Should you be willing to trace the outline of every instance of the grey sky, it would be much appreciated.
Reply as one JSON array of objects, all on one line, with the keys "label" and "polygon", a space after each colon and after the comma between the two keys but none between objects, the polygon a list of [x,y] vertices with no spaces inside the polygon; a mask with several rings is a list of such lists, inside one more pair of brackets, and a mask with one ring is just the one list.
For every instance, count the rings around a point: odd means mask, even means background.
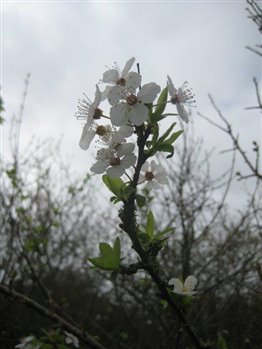
[{"label": "grey sky", "polygon": [[[242,142],[251,150],[251,140],[261,140],[261,115],[253,111],[244,111],[245,106],[255,106],[256,102],[252,79],[253,75],[260,78],[261,64],[258,56],[245,49],[245,45],[256,45],[260,40],[257,28],[247,17],[245,1],[214,1],[108,2],[76,2],[44,2],[2,1],[2,90],[6,112],[5,116],[8,120],[18,109],[21,98],[24,77],[28,71],[32,74],[27,98],[21,137],[21,149],[25,147],[33,134],[42,139],[49,137],[59,138],[63,134],[62,150],[64,155],[74,159],[74,167],[81,173],[85,173],[93,162],[94,150],[87,152],[82,151],[78,145],[82,124],[74,118],[78,100],[84,91],[92,100],[95,92],[95,85],[102,76],[103,72],[117,60],[121,68],[130,57],[135,56],[140,65],[144,84],[153,81],[165,87],[167,73],[171,76],[176,87],[186,80],[196,93],[197,108],[193,113],[196,134],[203,138],[207,149],[215,145],[219,150],[230,147],[230,142],[197,115],[197,110],[215,120],[216,116],[206,94],[211,93],[226,116],[240,134]],[[224,170],[228,158],[217,153],[213,166],[215,171]],[[4,129],[3,151],[4,157],[8,156],[7,133],[9,121],[7,120]]]}]

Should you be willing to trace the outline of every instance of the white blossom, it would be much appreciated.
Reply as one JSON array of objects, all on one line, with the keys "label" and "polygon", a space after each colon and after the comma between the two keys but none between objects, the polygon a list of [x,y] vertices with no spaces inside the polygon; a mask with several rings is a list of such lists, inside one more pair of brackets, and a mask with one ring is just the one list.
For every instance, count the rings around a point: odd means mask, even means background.
[{"label": "white blossom", "polygon": [[16,345],[15,348],[22,349],[39,349],[40,347],[40,345],[38,344],[31,344],[32,340],[34,340],[34,336],[30,336],[20,339],[20,341],[21,343]]},{"label": "white blossom", "polygon": [[153,159],[150,163],[147,162],[142,166],[140,175],[139,180],[140,183],[146,182],[145,186],[144,188],[149,190],[153,189],[157,189],[160,188],[160,184],[167,184],[168,182],[168,178],[167,173],[161,164],[157,164]]},{"label": "white blossom", "polygon": [[99,125],[94,122],[90,127],[88,124],[85,124],[83,129],[79,144],[79,145],[83,150],[87,150],[89,147],[95,135],[97,135],[102,138],[104,137],[104,138],[108,137],[108,135],[112,133],[112,130],[111,125]]},{"label": "white blossom", "polygon": [[95,119],[100,119],[103,113],[101,109],[98,108],[101,101],[102,94],[101,93],[98,86],[96,84],[96,90],[94,102],[90,102],[92,101],[84,94],[84,98],[81,100],[79,100],[79,103],[77,109],[78,109],[76,113],[75,112],[76,117],[82,119],[86,120],[86,124],[90,126],[91,126]]},{"label": "white blossom", "polygon": [[182,120],[186,122],[188,124],[189,120],[188,114],[183,105],[188,105],[190,106],[195,102],[194,97],[191,90],[187,88],[187,82],[184,82],[182,86],[177,89],[175,88],[171,79],[168,75],[167,78],[167,85],[169,93],[171,97],[171,103],[175,104],[177,108],[178,113]]},{"label": "white blossom", "polygon": [[141,75],[135,72],[130,72],[130,70],[135,60],[134,56],[127,61],[123,70],[121,71],[117,63],[115,63],[115,67],[112,69],[107,70],[103,75],[103,77],[101,81],[105,83],[110,84],[111,86],[107,86],[102,95],[102,99],[105,99],[108,95],[111,90],[112,86],[118,86],[122,89],[124,88],[128,90],[129,91],[133,92],[140,86],[141,82]]},{"label": "white blossom", "polygon": [[[117,86],[112,88],[110,92],[110,97],[114,104],[110,110],[110,115],[112,124],[116,126],[120,126],[126,124],[128,121],[137,126],[142,125],[148,118],[148,109],[146,105],[153,102],[160,91],[160,87],[155,83],[152,82],[144,85],[138,93],[137,95],[128,92],[122,94],[121,89]],[[125,100],[119,103],[117,103],[121,100]]]},{"label": "white blossom", "polygon": [[65,335],[66,335],[65,340],[66,344],[73,344],[73,346],[76,346],[74,347],[79,348],[79,341],[77,337],[70,333],[66,331],[64,331]]},{"label": "white blossom", "polygon": [[83,150],[87,150],[92,140],[97,132],[99,125],[95,124],[95,120],[100,119],[103,114],[102,110],[98,108],[101,101],[101,92],[96,84],[96,90],[94,102],[91,102],[85,94],[85,98],[79,101],[78,110],[75,115],[79,118],[84,119],[86,122],[83,128],[79,144]]},{"label": "white blossom", "polygon": [[177,278],[173,278],[169,280],[169,285],[173,285],[174,287],[173,292],[180,295],[193,295],[197,292],[194,290],[198,281],[196,277],[192,275],[191,275],[187,277],[184,282]]},{"label": "white blossom", "polygon": [[134,149],[135,145],[132,143],[119,143],[111,146],[111,147],[99,149],[97,153],[97,157],[96,157],[98,161],[91,167],[91,171],[97,174],[101,174],[105,172],[112,177],[120,177],[126,172],[124,171],[136,163],[136,156],[132,153]]}]

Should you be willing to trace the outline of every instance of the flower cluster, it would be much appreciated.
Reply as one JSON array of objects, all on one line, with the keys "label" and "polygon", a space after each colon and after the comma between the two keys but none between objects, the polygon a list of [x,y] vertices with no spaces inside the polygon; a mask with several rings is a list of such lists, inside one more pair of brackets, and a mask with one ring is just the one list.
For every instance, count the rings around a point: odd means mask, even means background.
[{"label": "flower cluster", "polygon": [[[136,164],[137,158],[134,152],[136,148],[135,143],[126,139],[137,133],[138,128],[152,128],[152,121],[149,116],[152,115],[153,106],[157,107],[158,104],[153,105],[160,91],[160,86],[153,82],[147,83],[141,86],[142,78],[139,72],[135,72],[131,70],[135,60],[133,56],[126,63],[122,71],[116,63],[112,68],[107,70],[103,75],[99,83],[105,85],[104,90],[102,92],[97,83],[94,101],[89,100],[86,94],[79,102],[78,109],[76,113],[76,117],[85,121],[79,144],[83,150],[87,150],[94,139],[97,138],[97,143],[99,146],[96,157],[96,163],[91,167],[91,171],[97,174],[107,173],[110,177],[120,177],[125,174],[128,169]],[[183,105],[191,104],[193,96],[190,90],[186,88],[186,84],[176,90],[170,77],[168,75],[167,88],[170,96],[170,100],[159,103],[165,105],[169,102],[176,105],[178,113],[185,122],[189,121],[188,115]],[[159,185],[167,182],[167,177],[163,168],[152,161],[150,164],[146,162],[142,168],[142,174],[140,174],[139,183],[146,183],[146,189],[157,189]],[[103,110],[100,106],[106,99],[110,107],[109,116],[104,114]],[[101,121],[106,120],[106,124]]]}]

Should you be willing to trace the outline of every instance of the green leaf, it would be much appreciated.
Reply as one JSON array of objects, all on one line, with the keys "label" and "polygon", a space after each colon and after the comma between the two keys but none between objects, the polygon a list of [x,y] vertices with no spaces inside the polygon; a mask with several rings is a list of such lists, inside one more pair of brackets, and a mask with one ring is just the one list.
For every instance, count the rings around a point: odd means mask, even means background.
[{"label": "green leaf", "polygon": [[157,105],[155,109],[155,111],[152,115],[152,122],[156,122],[160,120],[163,113],[166,107],[166,105],[168,94],[168,90],[166,86],[162,91],[157,101]]},{"label": "green leaf", "polygon": [[167,158],[171,158],[173,156],[174,152],[174,148],[171,144],[165,143],[163,143],[156,146],[156,148],[157,151],[167,152],[171,154],[167,156]]},{"label": "green leaf", "polygon": [[169,135],[175,126],[176,124],[176,122],[172,123],[171,125],[161,137],[159,138],[158,143],[162,143]]},{"label": "green leaf", "polygon": [[217,349],[228,349],[228,348],[225,340],[222,336],[218,338],[217,345]]},{"label": "green leaf", "polygon": [[113,248],[107,243],[103,242],[99,244],[99,248],[102,256],[100,257],[94,258],[90,258],[88,259],[94,266],[103,270],[109,270],[118,271],[120,266],[120,260],[121,250],[120,239],[116,237]]},{"label": "green leaf", "polygon": [[142,195],[138,194],[136,194],[136,200],[138,207],[141,207],[139,208],[143,207],[146,203],[146,197]]},{"label": "green leaf", "polygon": [[165,143],[173,144],[176,140],[184,131],[185,130],[180,130],[174,133],[167,139],[166,139]]},{"label": "green leaf", "polygon": [[107,175],[103,175],[102,178],[103,181],[108,188],[115,196],[119,197],[121,192],[121,188],[124,186],[124,182],[119,178],[113,178]]},{"label": "green leaf", "polygon": [[152,211],[149,211],[147,218],[146,231],[147,234],[150,239],[151,241],[154,233],[155,226],[155,222],[154,217]]},{"label": "green leaf", "polygon": [[159,136],[159,127],[157,123],[155,123],[154,125],[153,123],[152,129],[153,135],[151,143],[154,145],[156,142]]},{"label": "green leaf", "polygon": [[166,228],[162,231],[160,231],[156,234],[154,236],[154,240],[159,240],[165,235],[169,233],[174,233],[175,229],[176,228],[169,227],[171,228]]},{"label": "green leaf", "polygon": [[129,196],[133,193],[135,192],[135,188],[132,187],[128,185],[124,184],[120,191],[120,198],[124,200],[128,200]]},{"label": "green leaf", "polygon": [[103,242],[99,244],[99,248],[101,253],[103,257],[107,257],[106,258],[111,256],[113,254],[113,250],[111,246],[109,244],[105,243],[104,244]]},{"label": "green leaf", "polygon": [[121,246],[119,237],[117,237],[114,243],[114,253],[116,257],[120,260],[121,250]]}]

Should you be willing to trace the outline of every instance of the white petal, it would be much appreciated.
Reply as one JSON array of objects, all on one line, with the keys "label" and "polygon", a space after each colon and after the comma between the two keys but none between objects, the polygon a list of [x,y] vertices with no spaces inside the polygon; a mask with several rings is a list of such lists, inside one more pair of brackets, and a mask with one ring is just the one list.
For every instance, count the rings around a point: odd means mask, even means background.
[{"label": "white petal", "polygon": [[147,162],[143,164],[141,170],[143,172],[148,172],[149,167],[149,163]]},{"label": "white petal", "polygon": [[173,96],[174,97],[177,92],[177,90],[176,90],[170,77],[168,75],[167,78],[168,81],[167,82],[168,91],[172,99]]},{"label": "white petal", "polygon": [[115,69],[109,69],[111,70],[107,70],[103,75],[102,82],[109,83],[117,83],[117,82],[119,79],[119,74],[117,70]]},{"label": "white petal", "polygon": [[145,105],[141,103],[137,103],[129,109],[129,120],[134,124],[137,126],[139,126],[143,124],[147,119],[148,121],[148,109]]},{"label": "white petal", "polygon": [[134,149],[135,145],[132,143],[123,143],[118,146],[116,150],[117,150],[117,153],[118,157],[123,157],[121,156],[126,155],[132,153]]},{"label": "white petal", "polygon": [[96,109],[94,105],[95,104],[91,104],[88,110],[87,118],[86,122],[89,127],[93,124],[94,120],[95,109]]},{"label": "white petal", "polygon": [[113,125],[117,126],[121,126],[125,124],[128,120],[128,105],[125,103],[122,102],[110,108],[110,114],[111,120]]},{"label": "white petal", "polygon": [[125,138],[127,138],[131,136],[132,134],[133,136],[134,131],[133,127],[129,125],[124,125],[120,127],[118,131],[118,132],[123,134]]},{"label": "white petal", "polygon": [[111,88],[108,94],[108,100],[111,105],[114,105],[118,103],[119,101],[120,100],[125,98],[125,92],[123,88],[124,87],[119,86],[115,86]]},{"label": "white petal", "polygon": [[80,145],[81,149],[86,150],[89,148],[90,144],[95,136],[96,132],[94,130],[90,130],[90,128],[86,123],[83,129],[79,144],[79,147]]},{"label": "white petal", "polygon": [[128,61],[127,61],[123,70],[121,74],[121,77],[124,78],[125,78],[127,74],[130,70],[132,66],[135,61],[135,57],[130,58]]},{"label": "white petal", "polygon": [[151,181],[147,181],[145,187],[145,188],[149,190],[154,189],[159,189],[160,187],[160,185],[154,180],[149,180]]},{"label": "white petal", "polygon": [[125,88],[129,91],[127,92],[133,93],[135,92],[137,88],[141,85],[141,81],[142,79],[141,75],[135,72],[131,72],[127,75],[126,79],[126,81]]},{"label": "white petal", "polygon": [[99,89],[98,85],[96,85],[96,89],[95,98],[94,103],[93,101],[94,108],[97,108],[99,105],[101,101],[102,95],[101,91]]},{"label": "white petal", "polygon": [[173,278],[169,280],[169,284],[172,285],[174,285],[174,292],[177,293],[183,293],[183,284],[180,279],[176,278]]},{"label": "white petal", "polygon": [[155,179],[161,184],[167,184],[168,182],[168,178],[166,173],[164,172],[159,172],[157,173],[153,175],[155,175]]},{"label": "white petal", "polygon": [[106,86],[105,90],[103,91],[101,97],[101,101],[105,100],[108,96],[109,92],[113,86]]},{"label": "white petal", "polygon": [[185,288],[187,292],[189,292],[193,291],[198,281],[196,277],[192,275],[191,275],[187,277],[184,283],[184,288]]},{"label": "white petal", "polygon": [[111,177],[120,177],[124,174],[125,170],[124,166],[122,165],[115,165],[117,166],[112,166],[107,169],[106,173]]},{"label": "white petal", "polygon": [[89,169],[93,172],[97,174],[101,174],[105,172],[106,169],[109,165],[109,161],[101,160],[98,161]]},{"label": "white petal", "polygon": [[121,161],[121,163],[124,167],[126,169],[135,164],[136,160],[136,156],[133,154],[127,154],[129,155],[125,155]]},{"label": "white petal", "polygon": [[179,115],[182,119],[184,121],[187,123],[189,122],[188,114],[185,109],[183,105],[179,103],[176,103],[177,110]]},{"label": "white petal", "polygon": [[97,158],[99,160],[108,160],[113,156],[112,151],[110,148],[102,148],[97,151],[96,159]]},{"label": "white petal", "polygon": [[152,103],[155,99],[157,95],[160,91],[160,86],[159,86],[155,83],[152,82],[152,83],[145,84],[141,89],[137,95],[138,99],[144,103]]},{"label": "white petal", "polygon": [[150,167],[153,173],[154,172],[158,169],[158,166],[154,160],[153,159],[150,163]]}]

